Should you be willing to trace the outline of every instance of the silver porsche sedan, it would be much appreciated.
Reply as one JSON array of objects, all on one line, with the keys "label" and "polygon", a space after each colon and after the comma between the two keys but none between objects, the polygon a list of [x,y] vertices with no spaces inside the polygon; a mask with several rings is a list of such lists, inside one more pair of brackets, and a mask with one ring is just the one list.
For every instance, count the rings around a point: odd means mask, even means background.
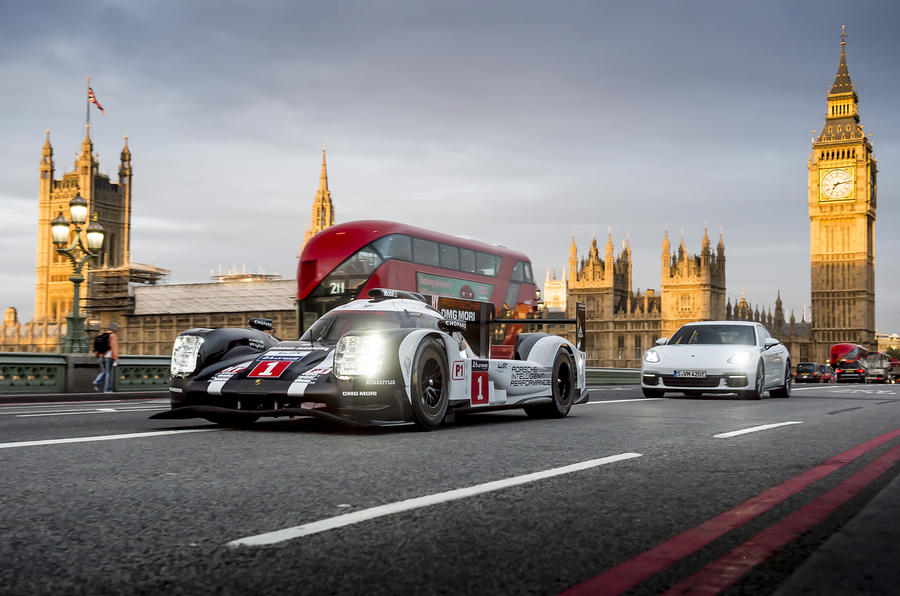
[{"label": "silver porsche sedan", "polygon": [[648,397],[659,397],[668,392],[678,391],[692,397],[705,393],[737,393],[741,398],[759,400],[767,390],[772,397],[789,398],[791,393],[792,372],[789,351],[779,340],[772,337],[764,326],[758,323],[739,321],[712,321],[686,324],[680,328],[669,338],[661,338],[644,354],[641,371],[641,384],[644,395]]}]

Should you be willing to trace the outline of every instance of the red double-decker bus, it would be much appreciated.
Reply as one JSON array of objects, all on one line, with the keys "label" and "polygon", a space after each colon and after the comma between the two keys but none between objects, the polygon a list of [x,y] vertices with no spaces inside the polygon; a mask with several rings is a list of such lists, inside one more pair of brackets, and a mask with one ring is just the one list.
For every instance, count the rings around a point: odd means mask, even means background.
[{"label": "red double-decker bus", "polygon": [[857,382],[862,383],[866,382],[867,372],[866,360],[869,355],[869,351],[861,345],[848,343],[839,343],[831,346],[830,351],[830,363],[835,372],[836,382]]},{"label": "red double-decker bus", "polygon": [[328,310],[367,294],[371,288],[390,288],[440,296],[456,297],[493,303],[498,312],[512,311],[513,316],[524,317],[536,310],[537,298],[530,259],[523,253],[478,241],[388,221],[364,220],[339,224],[320,232],[310,239],[302,251],[298,268],[298,324],[300,334]]}]

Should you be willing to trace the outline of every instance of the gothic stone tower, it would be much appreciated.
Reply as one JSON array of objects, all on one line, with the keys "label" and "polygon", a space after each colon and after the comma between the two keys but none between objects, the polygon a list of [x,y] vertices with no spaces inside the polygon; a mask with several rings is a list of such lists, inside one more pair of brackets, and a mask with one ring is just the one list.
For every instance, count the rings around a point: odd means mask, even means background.
[{"label": "gothic stone tower", "polygon": [[305,233],[302,249],[312,236],[323,230],[333,226],[334,224],[334,210],[328,183],[326,166],[325,147],[323,151],[320,179],[320,184],[313,203],[311,215],[311,224]]},{"label": "gothic stone tower", "polygon": [[874,347],[875,320],[874,267],[874,225],[876,217],[876,188],[877,166],[871,142],[865,137],[859,116],[858,99],[849,75],[845,55],[846,34],[842,31],[840,62],[833,85],[827,96],[826,120],[820,135],[813,142],[808,165],[808,201],[810,222],[812,327],[815,357],[819,362],[827,360],[829,345],[840,342],[852,342]]},{"label": "gothic stone tower", "polygon": [[72,308],[73,284],[68,280],[73,270],[67,258],[57,253],[51,239],[50,221],[61,212],[68,218],[68,203],[78,193],[87,201],[90,215],[96,213],[106,235],[99,262],[91,262],[85,279],[90,280],[92,270],[99,266],[119,267],[129,263],[129,246],[132,188],[131,156],[126,137],[121,156],[118,183],[111,183],[108,176],[98,172],[98,162],[93,153],[93,145],[88,124],[80,153],[76,159],[74,172],[65,172],[61,180],[54,179],[55,167],[48,129],[39,169],[39,203],[35,307],[35,322],[61,321]]},{"label": "gothic stone tower", "polygon": [[696,321],[725,319],[726,301],[725,256],[724,245],[721,233],[715,254],[711,251],[709,238],[705,229],[702,241],[702,249],[699,256],[686,254],[683,237],[675,255],[670,252],[670,243],[667,232],[663,239],[661,265],[661,330],[664,337],[670,337],[681,325]]},{"label": "gothic stone tower", "polygon": [[586,347],[589,362],[599,362],[612,357],[613,346],[614,314],[624,309],[631,291],[631,281],[632,267],[630,248],[628,244],[617,259],[614,255],[614,249],[610,233],[606,246],[604,259],[600,259],[596,238],[592,240],[587,259],[582,259],[579,265],[574,237],[570,246],[569,269],[567,284],[567,314],[571,317],[575,317],[575,303],[580,302],[585,303],[587,312]]}]

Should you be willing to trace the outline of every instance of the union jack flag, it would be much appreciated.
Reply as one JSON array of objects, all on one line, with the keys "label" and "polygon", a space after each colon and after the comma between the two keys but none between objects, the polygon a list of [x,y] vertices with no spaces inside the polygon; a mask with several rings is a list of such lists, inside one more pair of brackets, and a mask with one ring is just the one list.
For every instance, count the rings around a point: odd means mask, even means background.
[{"label": "union jack flag", "polygon": [[89,102],[95,104],[100,111],[105,114],[105,111],[101,105],[98,101],[91,87],[88,87],[88,98]]}]

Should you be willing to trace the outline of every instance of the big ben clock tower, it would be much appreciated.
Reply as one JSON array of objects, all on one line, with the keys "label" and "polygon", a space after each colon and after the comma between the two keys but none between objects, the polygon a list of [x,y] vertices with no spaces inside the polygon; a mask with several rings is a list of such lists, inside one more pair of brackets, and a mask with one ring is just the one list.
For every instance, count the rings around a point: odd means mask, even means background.
[{"label": "big ben clock tower", "polygon": [[827,96],[826,120],[820,135],[813,142],[808,167],[809,210],[810,222],[812,327],[815,355],[819,362],[827,362],[830,344],[844,342],[857,343],[874,348],[875,322],[874,270],[874,225],[876,217],[876,190],[877,164],[871,143],[864,134],[859,115],[858,98],[849,75],[845,56],[846,32],[842,26],[840,62],[833,86]]}]

